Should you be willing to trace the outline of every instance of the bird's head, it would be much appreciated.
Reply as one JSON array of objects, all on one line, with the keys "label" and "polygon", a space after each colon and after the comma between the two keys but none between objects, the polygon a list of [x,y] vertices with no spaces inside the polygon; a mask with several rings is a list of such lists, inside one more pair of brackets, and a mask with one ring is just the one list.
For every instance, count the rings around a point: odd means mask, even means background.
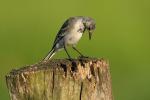
[{"label": "bird's head", "polygon": [[93,19],[89,17],[84,17],[83,19],[83,23],[85,27],[86,31],[87,30],[89,34],[89,39],[91,40],[92,35],[94,30],[95,30],[95,23],[94,19]]}]

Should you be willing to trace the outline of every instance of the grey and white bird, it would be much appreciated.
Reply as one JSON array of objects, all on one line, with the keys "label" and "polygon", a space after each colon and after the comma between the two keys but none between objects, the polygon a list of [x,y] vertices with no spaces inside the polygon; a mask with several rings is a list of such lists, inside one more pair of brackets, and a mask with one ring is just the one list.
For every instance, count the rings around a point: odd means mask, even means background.
[{"label": "grey and white bird", "polygon": [[64,49],[66,52],[70,60],[71,58],[71,57],[68,52],[66,47],[69,45],[71,45],[73,49],[79,53],[81,55],[79,56],[85,57],[76,49],[76,45],[81,38],[84,32],[87,30],[89,34],[89,38],[90,40],[92,35],[94,28],[95,30],[95,23],[94,19],[93,19],[89,17],[79,16],[74,16],[76,17],[71,17],[66,20],[57,34],[54,42],[52,48],[48,54],[43,60],[47,60],[51,58],[54,54],[62,49]]}]

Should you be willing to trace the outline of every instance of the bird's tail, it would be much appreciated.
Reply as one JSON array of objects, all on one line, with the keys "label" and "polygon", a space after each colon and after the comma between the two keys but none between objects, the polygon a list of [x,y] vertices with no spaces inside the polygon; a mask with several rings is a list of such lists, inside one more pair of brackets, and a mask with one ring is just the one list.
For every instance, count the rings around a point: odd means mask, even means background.
[{"label": "bird's tail", "polygon": [[52,51],[51,49],[47,55],[43,60],[47,60],[52,58],[52,55],[53,57],[55,53],[56,53],[54,49],[52,49]]}]

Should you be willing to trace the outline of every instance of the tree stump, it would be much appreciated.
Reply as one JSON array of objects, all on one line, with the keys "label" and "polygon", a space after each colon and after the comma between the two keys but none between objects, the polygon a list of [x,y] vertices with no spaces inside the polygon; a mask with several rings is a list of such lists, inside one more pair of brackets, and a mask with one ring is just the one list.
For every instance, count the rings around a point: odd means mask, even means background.
[{"label": "tree stump", "polygon": [[49,60],[44,62],[40,62],[36,64],[27,66],[17,70],[12,70],[7,76],[6,74],[6,79],[7,87],[8,87],[11,100],[113,100],[112,93],[111,82],[111,78],[109,70],[108,62],[106,60],[94,58],[85,58],[83,59],[75,59],[72,61],[70,61],[66,59],[59,59]]}]

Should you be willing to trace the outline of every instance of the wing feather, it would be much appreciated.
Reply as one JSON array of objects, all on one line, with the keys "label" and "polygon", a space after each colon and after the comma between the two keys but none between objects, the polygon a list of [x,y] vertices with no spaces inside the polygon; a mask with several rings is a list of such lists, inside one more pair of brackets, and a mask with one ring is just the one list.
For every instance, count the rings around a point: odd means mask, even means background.
[{"label": "wing feather", "polygon": [[71,26],[70,22],[71,23],[73,19],[74,18],[70,18],[66,20],[62,26],[57,34],[53,44],[53,49],[57,43],[68,33],[67,30],[68,32]]}]

